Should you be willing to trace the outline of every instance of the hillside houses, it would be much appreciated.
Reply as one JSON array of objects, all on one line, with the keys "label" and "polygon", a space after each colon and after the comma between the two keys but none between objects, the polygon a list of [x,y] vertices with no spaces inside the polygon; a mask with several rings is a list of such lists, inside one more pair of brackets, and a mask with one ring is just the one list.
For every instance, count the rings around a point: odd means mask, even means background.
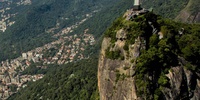
[{"label": "hillside houses", "polygon": [[8,60],[0,62],[0,99],[5,99],[11,95],[13,93],[9,87],[9,85],[16,85],[18,90],[27,86],[26,83],[29,81],[33,81],[33,82],[40,79],[44,76],[43,74],[29,75],[21,75],[20,73],[27,69],[30,66],[34,63],[40,63],[40,65],[36,65],[35,67],[43,69],[47,69],[49,64],[57,64],[59,65],[83,59],[87,59],[84,54],[86,48],[95,44],[95,40],[93,35],[88,33],[89,32],[88,30],[90,29],[85,29],[85,31],[81,34],[68,34],[72,32],[74,28],[78,27],[78,25],[82,23],[86,20],[85,19],[75,25],[70,26],[65,28],[59,32],[52,36],[58,39],[56,40],[44,45],[45,46],[38,47],[30,51],[24,52],[22,53],[20,57],[13,59]]}]

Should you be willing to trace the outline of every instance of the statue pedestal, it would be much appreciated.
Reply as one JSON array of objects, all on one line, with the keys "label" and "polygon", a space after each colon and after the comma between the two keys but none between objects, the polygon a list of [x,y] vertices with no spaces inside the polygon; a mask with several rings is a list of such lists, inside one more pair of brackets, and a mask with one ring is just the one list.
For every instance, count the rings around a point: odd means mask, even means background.
[{"label": "statue pedestal", "polygon": [[134,5],[132,9],[135,11],[141,10],[143,9],[139,6],[141,5]]}]

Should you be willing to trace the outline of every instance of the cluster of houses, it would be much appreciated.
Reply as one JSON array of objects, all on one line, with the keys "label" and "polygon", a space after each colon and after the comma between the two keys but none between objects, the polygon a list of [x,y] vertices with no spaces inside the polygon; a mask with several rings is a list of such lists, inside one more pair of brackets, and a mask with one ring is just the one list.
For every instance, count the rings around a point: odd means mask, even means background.
[{"label": "cluster of houses", "polygon": [[10,18],[15,16],[17,14],[10,14],[4,13],[8,10],[10,10],[10,7],[6,7],[8,8],[4,8],[0,10],[1,17],[0,24],[0,29],[3,33],[4,32],[6,31],[7,27],[11,26],[16,22],[14,21],[10,21]]},{"label": "cluster of houses", "polygon": [[[49,63],[50,64],[65,64],[82,59],[86,59],[89,57],[84,55],[84,52],[86,48],[95,44],[95,40],[93,35],[89,33],[89,29],[85,29],[81,34],[68,34],[70,33],[81,24],[88,19],[83,19],[83,20],[76,24],[69,27],[67,27],[63,29],[52,37],[56,38],[58,39],[54,41],[44,45],[45,46],[38,47],[30,51],[22,53],[20,57],[14,59],[3,61],[0,62],[0,99],[5,99],[11,95],[12,94],[16,92],[17,91],[11,91],[13,90],[9,87],[12,85],[16,86],[18,91],[21,88],[26,87],[26,83],[29,81],[33,81],[33,82],[40,79],[44,76],[43,74],[29,75],[21,75],[20,73],[27,69],[31,64],[36,63],[40,63],[40,65],[34,66],[44,69],[48,68]],[[48,52],[55,52],[55,54],[53,55],[48,55],[47,56]],[[50,50],[55,50],[53,51]]]},{"label": "cluster of houses", "polygon": [[[7,28],[8,27],[12,26],[15,22],[16,21],[11,21],[10,19],[16,16],[17,13],[13,14],[7,13],[7,11],[11,10],[11,7],[10,6],[13,2],[9,0],[10,1],[6,0],[4,0],[0,1],[1,2],[7,2],[7,6],[5,7],[0,8],[0,19],[1,17],[0,24],[0,31],[5,32]],[[16,3],[18,6],[23,5],[30,5],[32,3],[31,0],[22,0]]]},{"label": "cluster of houses", "polygon": [[31,0],[22,0],[19,2],[17,2],[17,5],[30,5],[32,3]]}]

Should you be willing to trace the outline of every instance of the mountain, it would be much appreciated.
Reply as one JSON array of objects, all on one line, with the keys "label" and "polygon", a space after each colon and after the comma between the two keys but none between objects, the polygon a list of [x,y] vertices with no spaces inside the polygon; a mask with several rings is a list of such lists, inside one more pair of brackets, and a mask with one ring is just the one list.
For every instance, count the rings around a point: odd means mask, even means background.
[{"label": "mountain", "polygon": [[[3,28],[0,39],[2,43],[2,52],[0,68],[2,71],[0,75],[1,82],[0,87],[1,91],[0,96],[3,99],[17,100],[26,99],[84,99],[82,100],[107,99],[119,100],[128,99],[190,99],[199,99],[199,62],[198,58],[199,54],[199,24],[185,24],[166,19],[146,10],[139,12],[143,15],[137,15],[132,16],[132,10],[126,10],[132,6],[132,1],[128,0],[104,0],[100,1],[94,0],[76,0],[72,1],[64,0],[16,0],[10,1],[3,1],[2,4],[5,8],[6,14],[11,13],[11,19],[5,23],[11,22],[10,26]],[[181,1],[184,5],[176,6],[178,10],[176,14],[170,13],[168,17],[174,19],[177,15],[187,4]],[[126,11],[126,13],[111,24],[112,21],[124,13]],[[102,35],[107,27],[112,26],[105,32],[104,37]],[[155,7],[153,12],[157,13]],[[170,8],[175,7],[171,4]],[[100,57],[98,57],[100,49]],[[175,1],[170,2],[175,4]]]},{"label": "mountain", "polygon": [[110,28],[108,28],[104,35],[99,58],[98,71],[98,84],[100,99],[103,100],[171,100],[189,100],[191,99],[196,100],[200,100],[200,69],[199,65],[200,63],[198,58],[200,54],[200,47],[199,43],[200,39],[200,24],[186,24],[172,21],[172,20],[162,18],[162,17],[155,14],[146,10],[138,10],[130,9],[121,17],[114,21]]},{"label": "mountain", "polygon": [[198,0],[178,0],[180,1],[172,0],[152,0],[154,1],[146,0],[142,0],[142,6],[145,8],[153,8],[154,12],[157,14],[161,15],[166,18],[176,19],[174,20],[188,23],[198,23],[200,22],[199,17],[200,19],[199,14],[200,11],[199,4]]}]

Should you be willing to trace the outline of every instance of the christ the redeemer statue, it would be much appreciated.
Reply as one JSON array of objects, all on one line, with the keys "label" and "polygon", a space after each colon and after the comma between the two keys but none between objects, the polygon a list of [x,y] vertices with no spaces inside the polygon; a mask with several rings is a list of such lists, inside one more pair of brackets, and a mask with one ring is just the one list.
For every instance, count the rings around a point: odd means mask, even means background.
[{"label": "christ the redeemer statue", "polygon": [[134,5],[133,9],[136,10],[140,10],[141,9],[140,4],[140,0],[134,0]]},{"label": "christ the redeemer statue", "polygon": [[139,6],[140,4],[140,0],[134,0],[134,6],[137,6],[135,5]]}]

